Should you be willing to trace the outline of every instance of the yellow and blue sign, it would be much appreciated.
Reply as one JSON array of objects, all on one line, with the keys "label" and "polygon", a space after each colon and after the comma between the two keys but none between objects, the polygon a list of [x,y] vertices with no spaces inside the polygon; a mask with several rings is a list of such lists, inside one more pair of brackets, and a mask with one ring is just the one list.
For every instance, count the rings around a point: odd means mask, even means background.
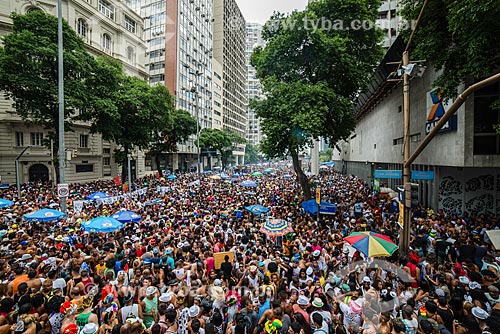
[{"label": "yellow and blue sign", "polygon": [[[442,89],[437,88],[430,91],[427,102],[428,111],[426,124],[425,129],[426,134],[430,133],[444,115],[446,111],[444,104],[443,105]],[[457,129],[457,116],[453,115],[440,130],[439,132],[444,132],[453,131]]]}]

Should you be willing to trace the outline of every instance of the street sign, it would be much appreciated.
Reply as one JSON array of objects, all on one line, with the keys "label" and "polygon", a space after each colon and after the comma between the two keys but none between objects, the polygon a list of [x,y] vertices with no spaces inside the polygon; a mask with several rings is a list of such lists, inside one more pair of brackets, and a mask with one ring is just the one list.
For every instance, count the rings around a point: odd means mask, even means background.
[{"label": "street sign", "polygon": [[0,184],[0,189],[8,189],[9,188],[9,184],[5,183],[6,184]]},{"label": "street sign", "polygon": [[69,185],[67,184],[58,184],[57,189],[57,193],[59,198],[64,197],[68,197],[69,195]]},{"label": "street sign", "polygon": [[316,202],[319,206],[321,202],[321,192],[320,188],[317,188],[316,191]]},{"label": "street sign", "polygon": [[404,204],[401,202],[399,202],[399,212],[398,223],[403,230],[404,228],[404,209],[405,211]]},{"label": "street sign", "polygon": [[411,179],[414,180],[434,180],[434,171],[412,171],[411,174]]},{"label": "street sign", "polygon": [[381,179],[401,179],[402,177],[402,171],[400,170],[375,170],[374,173],[374,178]]}]

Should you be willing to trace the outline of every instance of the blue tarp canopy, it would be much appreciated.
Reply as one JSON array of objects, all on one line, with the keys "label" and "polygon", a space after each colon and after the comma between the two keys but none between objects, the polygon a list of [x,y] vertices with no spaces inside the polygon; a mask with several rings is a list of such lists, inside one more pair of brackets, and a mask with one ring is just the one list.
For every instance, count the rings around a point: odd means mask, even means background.
[{"label": "blue tarp canopy", "polygon": [[96,192],[92,194],[88,196],[87,195],[87,200],[98,200],[106,198],[109,198],[110,196],[103,192]]},{"label": "blue tarp canopy", "polygon": [[269,209],[261,205],[257,205],[246,206],[245,209],[253,214],[257,214],[256,215],[260,214],[264,214],[270,211]]},{"label": "blue tarp canopy", "polygon": [[[301,204],[305,212],[310,214],[315,215],[317,214],[318,206],[315,200],[311,198],[311,200],[306,201]],[[336,206],[335,204],[321,201],[320,208],[320,214],[335,214],[336,212]]]}]

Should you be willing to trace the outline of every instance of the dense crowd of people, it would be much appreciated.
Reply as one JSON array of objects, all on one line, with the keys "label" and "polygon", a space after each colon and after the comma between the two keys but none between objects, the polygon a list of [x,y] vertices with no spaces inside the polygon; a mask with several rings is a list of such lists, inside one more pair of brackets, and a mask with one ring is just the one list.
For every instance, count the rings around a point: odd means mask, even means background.
[{"label": "dense crowd of people", "polygon": [[[400,232],[397,213],[390,197],[377,193],[361,179],[327,170],[311,178],[312,185],[322,188],[322,200],[336,204],[336,214],[317,217],[304,212],[300,187],[283,166],[258,178],[246,176],[226,180],[213,178],[209,175],[185,174],[174,180],[150,176],[136,181],[136,188],[145,191],[125,198],[121,188],[112,181],[99,181],[71,185],[66,217],[56,222],[27,222],[22,215],[47,207],[59,208],[58,200],[50,184],[23,184],[21,199],[14,188],[0,190],[0,198],[14,200],[14,206],[0,209],[0,333],[31,334],[174,334],[341,334],[491,333],[500,322],[500,263],[485,231],[498,228],[498,217],[490,214],[433,212],[425,209],[413,211],[410,256],[401,257],[398,252],[383,258],[369,258],[343,241],[345,236],[357,231],[373,231],[385,235],[397,244]],[[143,218],[140,222],[126,224],[121,230],[111,233],[92,233],[81,229],[84,222],[99,216],[108,216],[123,209],[134,211]],[[267,217],[289,221],[294,231],[281,236],[273,236],[260,232],[260,226]],[[76,210],[73,204],[99,190],[119,199],[112,202],[86,201],[82,209]],[[253,215],[244,208],[255,203],[271,209],[266,215]],[[241,187],[240,181],[253,178],[259,184],[252,188]]]}]

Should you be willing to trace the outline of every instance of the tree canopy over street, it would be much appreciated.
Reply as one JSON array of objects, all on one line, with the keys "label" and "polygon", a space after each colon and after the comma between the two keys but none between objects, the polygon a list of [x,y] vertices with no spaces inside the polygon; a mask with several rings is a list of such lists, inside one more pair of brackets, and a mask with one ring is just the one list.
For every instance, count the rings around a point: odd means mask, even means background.
[{"label": "tree canopy over street", "polygon": [[292,156],[294,168],[306,198],[310,198],[311,194],[308,180],[300,165],[299,154],[312,145],[314,140],[323,137],[331,144],[348,137],[355,125],[353,114],[354,101],[359,93],[365,86],[382,54],[380,45],[381,33],[377,28],[353,30],[336,28],[326,29],[308,28],[308,22],[322,20],[349,22],[355,20],[375,22],[380,1],[370,0],[322,0],[310,3],[305,11],[295,12],[288,16],[278,13],[274,15],[264,27],[263,36],[267,45],[263,48],[256,48],[252,57],[252,64],[257,70],[257,74],[262,83],[264,98],[253,102],[253,107],[261,120],[261,128],[266,137],[261,145],[261,151],[271,158]]}]

